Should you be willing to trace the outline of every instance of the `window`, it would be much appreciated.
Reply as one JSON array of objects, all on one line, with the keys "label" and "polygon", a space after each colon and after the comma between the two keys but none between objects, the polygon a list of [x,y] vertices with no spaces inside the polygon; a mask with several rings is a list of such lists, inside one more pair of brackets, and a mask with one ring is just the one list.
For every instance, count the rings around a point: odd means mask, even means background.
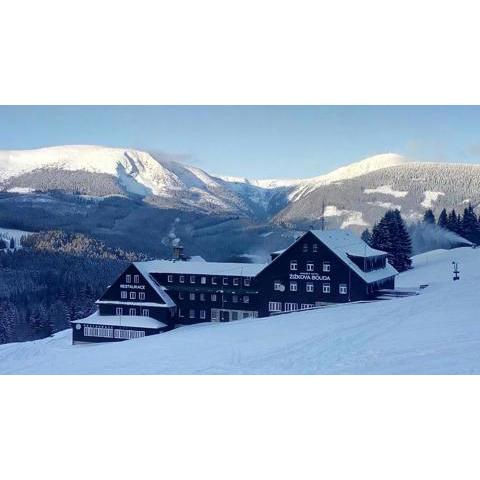
[{"label": "window", "polygon": [[91,327],[85,326],[84,329],[84,336],[91,337],[112,338],[113,338],[113,328],[97,327]]},{"label": "window", "polygon": [[302,310],[306,309],[310,309],[315,307],[314,306],[313,304],[301,304],[301,308]]},{"label": "window", "polygon": [[318,244],[313,244],[312,247],[312,251],[315,253],[319,252],[318,251]]},{"label": "window", "polygon": [[323,272],[330,272],[330,262],[323,262]]},{"label": "window", "polygon": [[286,302],[285,305],[285,311],[293,311],[298,310],[298,304],[296,303],[290,303]]},{"label": "window", "polygon": [[269,302],[269,311],[272,312],[281,312],[282,310],[282,303],[280,302]]},{"label": "window", "polygon": [[178,298],[181,300],[185,299],[184,298],[184,294],[183,292],[179,292],[178,294]]},{"label": "window", "polygon": [[191,284],[195,284],[195,277],[194,275],[190,275],[190,282]]},{"label": "window", "polygon": [[290,265],[290,270],[295,271],[298,269],[298,265],[297,260],[291,260]]},{"label": "window", "polygon": [[304,243],[306,244],[303,244],[303,246],[302,250],[304,253],[308,252],[308,244]]},{"label": "window", "polygon": [[131,283],[131,275],[126,275],[125,279],[126,283]]},{"label": "window", "polygon": [[123,308],[121,307],[117,307],[116,310],[116,315],[120,315],[119,316],[123,315]]},{"label": "window", "polygon": [[223,285],[228,285],[228,277],[223,277]]},{"label": "window", "polygon": [[314,284],[311,282],[307,282],[306,287],[306,292],[310,292],[308,293],[314,292]]},{"label": "window", "polygon": [[297,291],[297,286],[298,288],[297,282],[290,282],[290,291],[295,292]]},{"label": "window", "polygon": [[168,283],[172,283],[173,281],[173,274],[172,276],[171,274],[167,276],[167,279]]},{"label": "window", "polygon": [[121,291],[121,299],[127,299],[128,296],[127,291]]},{"label": "window", "polygon": [[178,314],[179,318],[184,318],[183,312],[182,309],[178,309]]},{"label": "window", "polygon": [[233,284],[234,286],[238,286],[239,284],[239,278],[233,278]]},{"label": "window", "polygon": [[130,300],[136,300],[136,292],[130,292],[130,297],[129,295]]},{"label": "window", "polygon": [[137,284],[139,283],[139,275],[134,275],[134,283]]},{"label": "window", "polygon": [[206,277],[204,276],[202,276],[200,282],[201,280],[201,284],[206,284]]},{"label": "window", "polygon": [[145,300],[145,293],[143,292],[139,292],[139,300]]},{"label": "window", "polygon": [[211,279],[211,281],[212,285],[216,285],[217,284],[217,280],[215,276],[214,275]]},{"label": "window", "polygon": [[214,322],[218,322],[220,317],[220,311],[217,309],[211,309],[211,321]]},{"label": "window", "polygon": [[114,338],[119,339],[132,339],[145,337],[145,332],[143,331],[128,330],[116,329],[114,333]]},{"label": "window", "polygon": [[206,311],[204,310],[200,310],[200,319],[205,319],[206,317]]},{"label": "window", "polygon": [[180,283],[184,283],[184,275],[180,275],[179,277],[179,281]]},{"label": "window", "polygon": [[194,319],[195,317],[195,311],[194,309],[190,309],[189,312],[189,317],[190,319]]},{"label": "window", "polygon": [[212,302],[216,302],[217,300],[217,295],[215,294],[211,294],[211,300]]},{"label": "window", "polygon": [[345,284],[340,284],[339,287],[339,293],[342,294],[347,294],[347,285]]},{"label": "window", "polygon": [[231,320],[238,320],[239,316],[238,318],[238,312],[236,311],[232,311],[231,314]]},{"label": "window", "polygon": [[322,285],[322,289],[323,293],[330,293],[330,285],[329,283],[325,283]]},{"label": "window", "polygon": [[245,303],[249,303],[249,297],[248,295],[244,295],[243,298],[243,302]]},{"label": "window", "polygon": [[307,272],[313,272],[314,270],[314,263],[312,262],[307,262],[306,267]]},{"label": "window", "polygon": [[148,318],[149,314],[149,309],[142,309],[142,316],[147,316]]},{"label": "window", "polygon": [[244,286],[250,286],[251,277],[250,279],[250,277],[246,277],[245,279],[244,277]]},{"label": "window", "polygon": [[129,315],[132,316],[136,316],[136,308],[130,308],[129,311]]},{"label": "window", "polygon": [[232,295],[232,302],[234,303],[238,303],[238,295]]},{"label": "window", "polygon": [[200,293],[200,299],[201,301],[205,301],[205,295],[204,293]]},{"label": "window", "polygon": [[195,300],[195,292],[194,294],[193,292],[189,294],[189,299],[191,300]]},{"label": "window", "polygon": [[284,291],[284,288],[282,282],[278,280],[277,279],[274,283],[274,290],[277,291]]}]

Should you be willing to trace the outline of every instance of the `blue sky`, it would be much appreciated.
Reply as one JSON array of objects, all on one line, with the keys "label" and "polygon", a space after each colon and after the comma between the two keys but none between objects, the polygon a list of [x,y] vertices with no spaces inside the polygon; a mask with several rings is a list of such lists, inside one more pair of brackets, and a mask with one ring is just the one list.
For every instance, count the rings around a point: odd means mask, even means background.
[{"label": "blue sky", "polygon": [[95,144],[143,149],[187,156],[187,161],[213,173],[263,178],[305,177],[318,175],[343,165],[377,153],[396,152],[418,160],[480,163],[480,107],[359,106],[164,106],[4,106],[0,108],[0,149],[24,149],[63,144]]}]

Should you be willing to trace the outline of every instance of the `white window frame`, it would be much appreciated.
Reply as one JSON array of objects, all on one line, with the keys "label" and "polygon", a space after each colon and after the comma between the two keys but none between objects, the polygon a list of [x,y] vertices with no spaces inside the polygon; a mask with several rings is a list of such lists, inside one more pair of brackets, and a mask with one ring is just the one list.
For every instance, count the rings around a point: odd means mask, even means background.
[{"label": "white window frame", "polygon": [[129,284],[131,283],[131,275],[129,274],[125,276],[125,282]]},{"label": "white window frame", "polygon": [[211,300],[212,302],[216,302],[217,300],[217,294],[211,294]]},{"label": "white window frame", "polygon": [[228,284],[228,277],[223,277],[222,282],[222,283],[224,286],[228,286],[229,282]]},{"label": "white window frame", "polygon": [[298,304],[296,303],[290,302],[286,302],[284,305],[284,311],[286,312],[290,311],[294,311],[298,310]]},{"label": "white window frame", "polygon": [[212,285],[217,285],[217,280],[216,276],[212,276],[211,281]]},{"label": "white window frame", "polygon": [[240,278],[237,277],[233,278],[233,284],[234,286],[238,286],[239,284],[239,279]]},{"label": "white window frame", "polygon": [[145,300],[145,292],[139,292],[139,300]]},{"label": "white window frame", "polygon": [[121,299],[127,299],[128,297],[128,292],[126,291],[121,291]]},{"label": "white window frame", "polygon": [[308,261],[306,264],[306,271],[309,272],[313,272],[314,270],[314,262]]},{"label": "white window frame", "polygon": [[189,319],[195,319],[195,309],[189,309]]},{"label": "white window frame", "polygon": [[148,316],[146,317],[150,316],[149,313],[149,309],[142,309],[142,316]]},{"label": "white window frame", "polygon": [[195,275],[190,275],[189,282],[190,280],[190,284],[195,284],[196,282],[196,280]]},{"label": "white window frame", "polygon": [[129,316],[136,316],[137,312],[136,314],[136,308],[130,308],[129,311]]},{"label": "white window frame", "polygon": [[283,284],[282,283],[280,280],[275,280],[274,283],[274,290],[277,291],[282,291]]},{"label": "white window frame", "polygon": [[276,302],[272,301],[270,302],[269,303],[269,312],[281,312],[282,310],[282,302]]},{"label": "white window frame", "polygon": [[207,281],[205,276],[202,276],[200,280],[201,285],[202,284],[206,284],[206,280]]},{"label": "white window frame", "polygon": [[122,316],[123,314],[123,308],[121,307],[116,307],[116,315],[118,316]]},{"label": "white window frame", "polygon": [[189,295],[189,300],[193,301],[194,299],[195,301],[195,294],[194,292],[190,292]]},{"label": "white window frame", "polygon": [[185,278],[184,275],[180,275],[179,278],[179,283],[184,283]]},{"label": "white window frame", "polygon": [[136,293],[135,291],[131,291],[129,297],[130,300],[136,300]]},{"label": "white window frame", "polygon": [[326,261],[328,262],[323,262],[323,272],[329,272],[331,271],[331,267],[330,262]]},{"label": "white window frame", "polygon": [[244,280],[244,286],[250,286],[251,280],[251,278],[249,277],[245,277]]},{"label": "white window frame", "polygon": [[347,284],[339,284],[339,293],[342,294],[347,294],[348,291]]},{"label": "white window frame", "polygon": [[201,311],[200,309],[200,319],[206,319],[206,310],[202,309]]},{"label": "white window frame", "polygon": [[169,283],[173,283],[173,276],[174,275],[170,274],[167,277],[167,282]]},{"label": "white window frame", "polygon": [[291,281],[289,285],[289,290],[292,292],[297,292],[298,290],[298,283],[295,281]]},{"label": "white window frame", "polygon": [[291,260],[290,263],[290,270],[293,271],[297,271],[298,269],[298,261],[296,260]]},{"label": "white window frame", "polygon": [[139,275],[134,275],[134,283],[137,284],[139,283]]},{"label": "white window frame", "polygon": [[314,291],[314,283],[312,282],[307,282],[306,285],[306,292],[311,293],[315,292]]},{"label": "white window frame", "polygon": [[331,293],[331,288],[330,283],[323,283],[322,286],[322,293]]},{"label": "white window frame", "polygon": [[220,319],[220,313],[219,309],[211,309],[211,321],[214,322],[218,322]]}]

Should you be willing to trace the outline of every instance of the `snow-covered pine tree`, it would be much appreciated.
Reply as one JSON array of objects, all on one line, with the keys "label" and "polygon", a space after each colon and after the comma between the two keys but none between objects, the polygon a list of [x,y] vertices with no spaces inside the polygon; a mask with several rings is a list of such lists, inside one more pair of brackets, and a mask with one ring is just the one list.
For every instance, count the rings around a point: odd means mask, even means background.
[{"label": "snow-covered pine tree", "polygon": [[397,229],[396,234],[397,235],[396,242],[396,251],[395,256],[396,266],[397,270],[401,271],[405,271],[411,267],[411,262],[412,248],[411,239],[405,224],[399,210],[397,208],[393,213],[394,220],[395,220]]},{"label": "snow-covered pine tree", "polygon": [[434,214],[432,210],[433,209],[427,209],[424,214],[423,221],[425,223],[431,224],[435,224],[436,222]]},{"label": "snow-covered pine tree", "polygon": [[448,221],[448,217],[445,207],[441,212],[438,218],[438,226],[443,228],[447,228]]}]

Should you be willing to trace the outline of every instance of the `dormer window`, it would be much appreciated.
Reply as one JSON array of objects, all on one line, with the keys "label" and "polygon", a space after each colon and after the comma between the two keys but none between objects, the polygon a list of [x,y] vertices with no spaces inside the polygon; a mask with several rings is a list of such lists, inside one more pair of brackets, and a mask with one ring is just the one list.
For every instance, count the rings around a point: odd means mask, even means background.
[{"label": "dormer window", "polygon": [[134,283],[137,284],[139,283],[139,275],[134,275]]},{"label": "dormer window", "polygon": [[330,262],[323,262],[323,272],[330,272]]},{"label": "dormer window", "polygon": [[294,271],[298,270],[298,264],[297,260],[291,260],[290,265],[290,270]]},{"label": "dormer window", "polygon": [[131,275],[126,275],[125,279],[126,283],[131,283]]}]

